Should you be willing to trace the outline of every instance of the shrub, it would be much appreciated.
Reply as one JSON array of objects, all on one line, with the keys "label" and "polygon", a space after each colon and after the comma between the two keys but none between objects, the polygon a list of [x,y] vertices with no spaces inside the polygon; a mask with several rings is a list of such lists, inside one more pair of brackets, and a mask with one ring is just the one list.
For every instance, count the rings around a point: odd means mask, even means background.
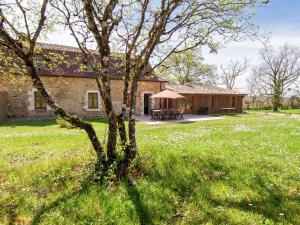
[{"label": "shrub", "polygon": [[56,122],[59,126],[61,128],[73,129],[76,128],[75,126],[61,118],[62,117],[58,117],[56,120]]},{"label": "shrub", "polygon": [[284,105],[282,105],[281,108],[281,110],[288,110],[290,108],[288,106]]},{"label": "shrub", "polygon": [[272,106],[265,106],[264,105],[263,110],[271,110],[272,108]]}]

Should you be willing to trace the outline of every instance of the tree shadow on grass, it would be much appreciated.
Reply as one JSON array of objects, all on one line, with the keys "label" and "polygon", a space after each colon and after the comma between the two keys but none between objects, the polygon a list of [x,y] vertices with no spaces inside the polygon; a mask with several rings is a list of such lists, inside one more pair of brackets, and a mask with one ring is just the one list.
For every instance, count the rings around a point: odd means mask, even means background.
[{"label": "tree shadow on grass", "polygon": [[[226,211],[231,209],[255,214],[259,218],[277,223],[298,224],[300,220],[296,218],[299,213],[300,207],[294,207],[300,204],[300,199],[296,197],[291,197],[278,186],[266,177],[257,174],[250,184],[243,183],[243,177],[242,173],[239,181],[227,177],[232,171],[234,175],[239,168],[231,164],[227,165],[225,161],[210,159],[205,160],[199,159],[197,163],[193,162],[192,166],[198,168],[184,175],[180,174],[180,171],[175,171],[169,166],[176,163],[179,157],[177,155],[177,159],[170,158],[165,162],[163,167],[152,166],[152,174],[146,177],[150,182],[157,183],[163,189],[171,190],[175,195],[179,196],[183,203],[187,202],[192,204],[195,210],[200,210],[204,215],[201,219],[193,218],[199,223],[228,224],[236,224],[235,218],[231,217]],[[222,184],[233,190],[242,190],[244,186],[252,192],[257,194],[252,197],[246,196],[239,199],[216,195],[216,189],[212,190],[212,185],[215,183]],[[202,208],[200,203],[199,205],[196,200],[192,202],[190,201],[197,195],[201,195],[201,200],[210,206]],[[179,209],[184,211],[184,205],[174,207],[175,210]],[[184,218],[183,214],[181,218],[173,218],[174,223],[179,223],[178,219]],[[225,210],[223,213],[218,213],[219,208]],[[243,213],[238,213],[242,219]],[[184,219],[188,221],[189,217]],[[181,160],[186,162],[186,159]],[[163,176],[160,172],[163,171]]]},{"label": "tree shadow on grass", "polygon": [[140,194],[135,184],[134,183],[131,179],[127,177],[127,180],[125,186],[127,193],[129,198],[132,202],[134,204],[135,210],[139,218],[139,221],[141,225],[149,225],[153,224],[153,222],[150,215],[149,210],[146,206],[147,205],[143,204]]},{"label": "tree shadow on grass", "polygon": [[[81,189],[74,191],[66,195],[60,197],[54,201],[47,205],[42,206],[35,214],[31,222],[31,225],[36,225],[41,224],[44,216],[48,213],[57,208],[62,204],[66,203],[69,200],[78,195],[86,194],[90,191],[91,187],[97,185],[101,186],[103,184],[96,182],[95,182],[89,179],[88,179],[84,181],[83,180],[81,187]],[[136,186],[133,181],[128,178],[124,181],[125,185],[124,185],[127,192],[129,198],[132,202],[135,208],[136,213],[139,219],[140,224],[143,225],[149,224],[149,225],[153,224],[153,223],[150,216],[148,208],[144,205],[142,201],[141,196]]]},{"label": "tree shadow on grass", "polygon": [[20,119],[11,119],[1,122],[0,123],[0,127],[13,127],[11,128],[23,126],[40,127],[51,126],[56,124],[56,123],[55,119],[38,119],[34,120]]},{"label": "tree shadow on grass", "polygon": [[[224,200],[217,199],[209,192],[207,199],[212,205],[221,207],[226,208],[236,209],[240,211],[251,212],[258,215],[262,215],[265,220],[272,220],[275,224],[282,223],[287,223],[296,224],[300,221],[296,221],[294,216],[297,215],[297,209],[290,205],[285,205],[284,201],[291,198],[285,194],[274,184],[271,184],[272,188],[270,188],[268,183],[265,179],[258,175],[256,179],[253,182],[253,191],[258,191],[260,197],[255,199],[247,199],[240,200],[242,201],[227,198]],[[289,199],[294,201],[295,204],[300,204],[299,200],[295,199]],[[229,184],[229,186],[234,186],[233,184]]]},{"label": "tree shadow on grass", "polygon": [[[43,127],[55,125],[57,124],[55,118],[51,119],[10,119],[3,121],[0,122],[0,127],[13,127],[11,128],[23,126],[38,127]],[[106,118],[102,117],[100,119],[100,117],[98,118],[84,118],[86,121],[94,123],[106,124],[108,123]]]},{"label": "tree shadow on grass", "polygon": [[80,189],[72,192],[66,195],[64,195],[58,198],[49,204],[47,205],[43,205],[35,214],[30,224],[33,225],[37,225],[41,224],[44,215],[45,215],[53,210],[57,208],[62,204],[73,198],[74,196],[88,193],[93,183],[92,181],[86,180],[87,181],[83,181]]},{"label": "tree shadow on grass", "polygon": [[[236,215],[242,218],[244,213],[253,213],[259,219],[275,223],[297,224],[300,220],[296,218],[299,210],[295,205],[300,204],[300,200],[289,196],[279,187],[274,184],[266,177],[257,174],[251,183],[247,185],[247,189],[254,193],[256,197],[234,198],[216,196],[216,190],[211,190],[214,183],[222,184],[237,192],[243,189],[243,185],[246,187],[242,180],[243,176],[241,175],[240,181],[226,177],[240,168],[234,165],[226,163],[223,159],[199,159],[189,162],[192,158],[176,156],[176,158],[170,157],[159,167],[153,162],[150,175],[146,173],[143,179],[147,179],[149,183],[153,183],[161,188],[161,193],[170,193],[162,190],[171,190],[175,195],[179,196],[180,204],[172,207],[174,211],[170,217],[156,218],[166,222],[177,224],[184,218],[187,223],[190,219],[195,224],[205,223],[222,224],[235,224],[236,221],[230,213],[225,212],[229,210],[237,210]],[[154,224],[154,218],[151,217],[151,210],[144,202],[140,192],[134,182],[129,177],[124,181],[124,186],[126,190],[128,197],[133,204],[140,224]],[[32,221],[31,225],[41,224],[44,216],[64,203],[75,196],[88,193],[95,184],[89,179],[83,182],[81,189],[61,197],[37,211]],[[190,164],[191,168],[187,168],[190,172],[183,175],[177,170],[181,170],[175,166],[178,159]],[[196,218],[197,214],[193,214],[190,218],[184,215],[184,210],[191,210],[190,208],[184,208],[187,206],[192,207],[192,210],[200,211],[204,214],[201,218]],[[200,195],[202,203],[197,201],[197,195]],[[223,209],[223,212],[218,212],[218,208]],[[203,203],[210,207],[202,207]],[[288,205],[286,201],[289,200]]]}]

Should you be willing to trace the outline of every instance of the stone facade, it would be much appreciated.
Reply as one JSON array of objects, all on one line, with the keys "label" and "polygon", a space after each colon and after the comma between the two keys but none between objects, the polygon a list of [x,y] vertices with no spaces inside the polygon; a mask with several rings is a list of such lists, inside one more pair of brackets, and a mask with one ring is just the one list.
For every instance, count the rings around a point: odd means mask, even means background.
[{"label": "stone facade", "polygon": [[[100,99],[101,99],[97,87],[96,83],[94,78],[63,77],[43,76],[41,78],[47,90],[55,101],[67,111],[71,113],[74,113],[82,117],[90,117],[103,116],[105,111],[104,106]],[[52,110],[48,107],[45,109],[35,109],[34,94],[35,90],[29,77],[20,77],[17,81],[7,78],[0,77],[0,91],[3,91],[7,93],[7,116],[11,118],[46,118],[54,116]],[[159,93],[163,87],[163,82],[150,81],[140,81],[138,87],[136,111],[137,114],[143,114],[144,108],[143,106],[144,102],[144,93]],[[112,80],[112,98],[116,111],[120,111],[121,107],[123,86],[123,82],[120,80]],[[89,92],[98,93],[98,98],[99,100],[97,109],[88,109],[88,101],[87,97]],[[152,107],[156,107],[153,103]]]}]

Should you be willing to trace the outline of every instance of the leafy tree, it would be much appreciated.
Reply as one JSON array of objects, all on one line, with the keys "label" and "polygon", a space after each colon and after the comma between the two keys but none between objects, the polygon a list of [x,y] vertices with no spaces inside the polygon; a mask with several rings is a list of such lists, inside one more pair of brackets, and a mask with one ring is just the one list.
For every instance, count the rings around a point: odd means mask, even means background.
[{"label": "leafy tree", "polygon": [[271,47],[267,45],[261,52],[261,57],[262,61],[259,66],[255,67],[253,70],[253,78],[259,86],[262,92],[266,95],[272,96],[273,102],[273,111],[277,112],[281,104],[281,100],[285,92],[290,87],[299,79],[300,75],[300,52],[298,48],[287,45],[285,45],[276,51]]},{"label": "leafy tree", "polygon": [[[108,166],[120,158],[122,167],[127,167],[137,154],[136,132],[135,125],[135,113],[138,82],[143,76],[151,76],[153,70],[163,64],[171,55],[195,49],[201,46],[208,46],[212,51],[216,51],[218,47],[230,41],[239,40],[249,34],[256,33],[255,27],[251,25],[249,8],[265,2],[261,0],[187,0],[153,1],[149,0],[139,1],[124,1],[112,0],[98,1],[84,0],[80,1],[68,0],[51,0],[51,5],[55,10],[47,10],[48,0],[44,0],[42,6],[34,2],[34,10],[26,5],[32,2],[27,1],[12,3],[4,3],[0,5],[0,47],[10,51],[22,61],[25,69],[32,79],[34,85],[44,98],[57,116],[86,131],[96,152],[101,165]],[[61,22],[67,26],[76,41],[87,64],[98,76],[95,80],[104,104],[109,123],[109,132],[105,152],[92,126],[75,115],[70,115],[55,103],[47,91],[38,75],[34,59],[37,41],[43,31],[51,27],[49,12],[57,14],[59,19],[55,19],[54,24]],[[121,113],[117,113],[112,104],[111,87],[111,62],[114,57],[121,59],[120,67],[123,75],[123,103]],[[119,155],[116,150],[117,136],[118,131],[120,136],[122,148],[125,153]],[[129,121],[127,130],[124,122],[124,118],[127,106],[129,107]],[[18,16],[11,16],[13,11],[19,11]],[[128,97],[130,97],[130,102],[128,105]],[[115,50],[118,54],[114,54]]]},{"label": "leafy tree", "polygon": [[[67,112],[54,101],[45,87],[37,72],[38,70],[34,59],[36,54],[40,52],[37,47],[37,41],[42,33],[47,31],[46,16],[51,16],[50,10],[47,10],[48,0],[44,0],[40,5],[39,2],[23,2],[17,1],[13,3],[8,2],[0,5],[0,45],[2,49],[2,54],[1,61],[7,64],[11,63],[10,65],[14,71],[12,72],[19,74],[28,74],[31,78],[34,86],[40,93],[57,116],[65,120],[75,126],[85,130],[96,152],[99,162],[104,162],[104,157],[103,150],[95,131],[91,124],[74,115]],[[2,67],[3,72],[5,72]]]},{"label": "leafy tree", "polygon": [[195,51],[189,50],[184,52],[176,54],[171,55],[160,68],[159,74],[163,74],[160,76],[167,77],[171,81],[181,84],[188,83],[215,83],[216,79],[215,70],[215,66],[203,63],[203,57]]},{"label": "leafy tree", "polygon": [[[119,21],[114,27],[116,36],[111,36],[111,43],[117,45],[118,52],[123,51],[125,56],[124,59],[125,71],[124,76],[123,105],[126,105],[128,89],[130,92],[128,135],[127,136],[122,113],[118,120],[120,136],[123,144],[128,143],[124,146],[125,152],[125,162],[129,162],[136,156],[137,152],[135,125],[135,108],[137,93],[137,88],[138,80],[146,74],[148,74],[167,60],[172,54],[179,53],[206,45],[213,51],[216,51],[219,46],[233,40],[241,40],[241,34],[257,33],[256,32],[250,22],[251,15],[246,11],[250,8],[266,1],[234,1],[230,0],[220,1],[210,1],[206,0],[196,1],[165,1],[155,2],[147,0],[145,1],[134,1],[127,5],[122,5],[122,19],[119,19],[120,12],[110,21]],[[93,13],[94,18],[97,18],[97,14]],[[151,63],[152,67],[150,70],[148,64]],[[131,85],[129,90],[129,84],[129,80]],[[125,112],[125,106],[122,111]]]}]

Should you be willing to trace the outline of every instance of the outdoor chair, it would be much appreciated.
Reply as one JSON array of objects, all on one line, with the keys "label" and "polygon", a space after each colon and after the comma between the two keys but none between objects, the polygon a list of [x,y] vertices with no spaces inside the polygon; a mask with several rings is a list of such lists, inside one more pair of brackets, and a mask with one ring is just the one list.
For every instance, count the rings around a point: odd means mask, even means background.
[{"label": "outdoor chair", "polygon": [[160,120],[164,120],[168,118],[167,113],[167,111],[162,109],[161,108],[159,118]]},{"label": "outdoor chair", "polygon": [[183,113],[182,113],[180,109],[177,109],[175,113],[174,112],[175,119],[184,119]]},{"label": "outdoor chair", "polygon": [[153,109],[152,111],[151,109],[151,119],[154,120],[159,120],[160,118],[160,110]]},{"label": "outdoor chair", "polygon": [[169,120],[176,119],[176,115],[174,114],[174,110],[170,108],[170,109],[167,110],[167,116]]}]

